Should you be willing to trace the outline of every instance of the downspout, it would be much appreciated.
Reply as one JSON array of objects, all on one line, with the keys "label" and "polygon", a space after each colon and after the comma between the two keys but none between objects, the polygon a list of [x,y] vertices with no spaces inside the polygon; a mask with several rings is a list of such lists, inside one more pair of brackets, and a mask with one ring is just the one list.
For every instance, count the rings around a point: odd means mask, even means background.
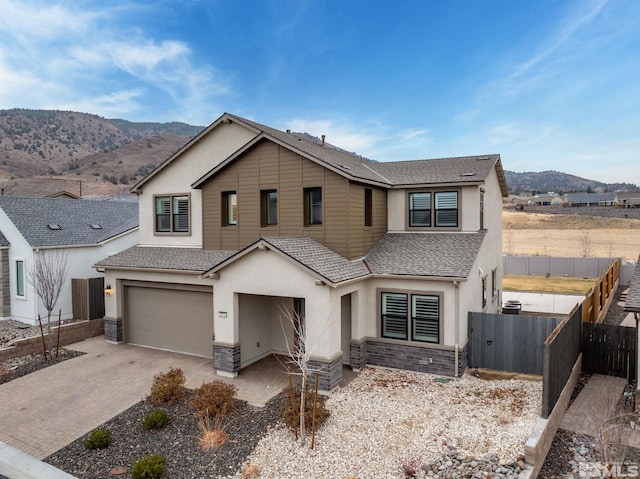
[{"label": "downspout", "polygon": [[455,316],[456,320],[455,327],[455,338],[454,355],[455,353],[454,362],[454,376],[458,378],[459,372],[459,353],[458,355],[459,347],[459,309],[459,283],[457,280],[453,282],[455,289]]}]

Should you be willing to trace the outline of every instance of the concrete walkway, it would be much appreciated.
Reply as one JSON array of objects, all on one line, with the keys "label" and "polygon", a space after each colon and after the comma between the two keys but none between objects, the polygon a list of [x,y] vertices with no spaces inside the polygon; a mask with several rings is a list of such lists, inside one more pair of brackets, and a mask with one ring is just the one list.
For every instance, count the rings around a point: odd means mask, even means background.
[{"label": "concrete walkway", "polygon": [[584,301],[584,295],[567,295],[539,293],[512,291],[503,291],[501,300],[505,303],[510,300],[520,301],[522,305],[522,312],[530,315],[545,314],[568,315],[574,309],[576,305]]},{"label": "concrete walkway", "polygon": [[87,354],[57,364],[7,383],[0,385],[0,441],[8,444],[39,459],[46,457],[142,400],[149,392],[154,376],[171,368],[181,368],[185,374],[187,387],[192,389],[217,378],[238,386],[238,398],[254,405],[263,405],[280,392],[288,383],[287,377],[273,355],[245,369],[234,379],[221,378],[215,375],[211,360],[133,346],[108,344],[101,335],[67,347]]},{"label": "concrete walkway", "polygon": [[624,390],[627,384],[627,380],[623,378],[594,374],[590,378],[575,400],[566,412],[559,428],[599,438],[602,426],[607,419],[613,417],[618,402],[623,396]]}]

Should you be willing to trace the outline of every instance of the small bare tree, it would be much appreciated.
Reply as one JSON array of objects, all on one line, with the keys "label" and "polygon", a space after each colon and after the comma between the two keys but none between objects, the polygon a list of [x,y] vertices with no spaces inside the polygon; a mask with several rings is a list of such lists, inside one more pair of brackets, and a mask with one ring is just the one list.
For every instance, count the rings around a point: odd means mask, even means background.
[{"label": "small bare tree", "polygon": [[[49,356],[51,356],[51,314],[58,300],[65,283],[67,274],[67,258],[65,253],[59,249],[51,252],[36,251],[33,268],[28,277],[29,281],[34,287],[36,295],[40,298],[47,311],[47,326],[48,346]],[[45,360],[47,357],[47,351],[45,351]]]},{"label": "small bare tree", "polygon": [[[292,312],[284,308],[280,308],[281,312],[280,321],[281,326],[284,336],[287,350],[290,358],[289,363],[293,366],[294,372],[289,368],[290,374],[298,375],[301,379],[301,386],[299,410],[299,439],[304,444],[306,437],[305,415],[307,406],[305,395],[309,382],[309,378],[311,374],[318,371],[309,365],[312,354],[313,346],[304,323],[304,319],[296,312]],[[285,324],[289,325],[293,333],[293,341],[289,338]]]}]

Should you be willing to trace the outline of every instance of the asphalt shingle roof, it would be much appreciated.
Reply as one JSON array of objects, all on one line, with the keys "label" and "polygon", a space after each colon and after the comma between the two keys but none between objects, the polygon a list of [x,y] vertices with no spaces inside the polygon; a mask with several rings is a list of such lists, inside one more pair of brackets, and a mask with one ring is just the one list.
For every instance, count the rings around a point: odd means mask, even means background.
[{"label": "asphalt shingle roof", "polygon": [[311,270],[335,284],[370,275],[369,271],[363,261],[351,261],[316,241],[307,237],[273,237],[271,238],[263,238],[262,240]]},{"label": "asphalt shingle roof", "polygon": [[[0,196],[0,206],[31,247],[64,246],[97,244],[138,227],[138,203],[107,201]],[[61,229],[50,229],[49,225],[59,225]],[[94,229],[90,225],[100,225],[101,229]]]},{"label": "asphalt shingle roof", "polygon": [[640,256],[636,263],[636,267],[632,278],[624,308],[625,311],[638,312],[640,313]]},{"label": "asphalt shingle roof", "polygon": [[6,247],[10,246],[10,243],[2,233],[0,230],[0,247]]},{"label": "asphalt shingle roof", "polygon": [[429,159],[405,161],[372,163],[371,168],[383,176],[393,185],[407,185],[453,183],[462,183],[469,182],[474,183],[483,182],[495,166],[500,155],[483,155],[464,157]]},{"label": "asphalt shingle roof", "polygon": [[108,257],[98,262],[93,266],[111,268],[152,269],[186,271],[202,273],[212,268],[234,254],[234,251],[212,250],[205,250],[198,248],[152,247],[134,246],[119,253]]},{"label": "asphalt shingle roof", "polygon": [[390,184],[386,179],[372,168],[374,162],[354,153],[349,152],[332,145],[327,142],[323,145],[321,141],[316,138],[307,135],[295,133],[288,133],[230,114],[226,114],[240,123],[244,123],[293,148],[301,151],[319,161],[338,169],[348,175],[357,178],[386,184]]},{"label": "asphalt shingle roof", "polygon": [[387,233],[372,248],[366,256],[366,260],[373,274],[468,278],[471,268],[477,256],[485,235],[484,230],[477,233]]}]

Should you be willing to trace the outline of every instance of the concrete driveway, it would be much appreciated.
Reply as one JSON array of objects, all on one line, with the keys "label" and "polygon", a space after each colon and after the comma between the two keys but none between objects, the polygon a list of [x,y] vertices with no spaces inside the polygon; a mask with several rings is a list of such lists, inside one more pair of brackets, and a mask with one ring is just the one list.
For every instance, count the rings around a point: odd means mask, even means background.
[{"label": "concrete driveway", "polygon": [[192,389],[217,378],[238,386],[238,398],[257,406],[263,405],[276,395],[288,384],[287,377],[275,359],[268,358],[245,369],[234,379],[221,378],[215,375],[211,360],[134,346],[108,344],[101,335],[66,347],[87,353],[1,385],[0,386],[0,441],[8,444],[39,459],[45,458],[143,399],[149,392],[154,376],[171,368],[182,368],[186,378],[186,387]]}]

